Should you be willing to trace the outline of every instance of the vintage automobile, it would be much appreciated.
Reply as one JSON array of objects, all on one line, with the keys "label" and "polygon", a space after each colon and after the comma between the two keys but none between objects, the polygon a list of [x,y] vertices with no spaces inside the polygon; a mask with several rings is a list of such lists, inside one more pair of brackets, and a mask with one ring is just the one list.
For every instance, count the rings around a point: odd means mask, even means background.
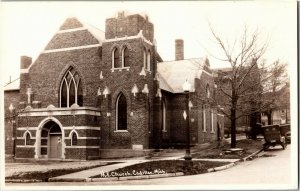
[{"label": "vintage automobile", "polygon": [[278,127],[280,127],[280,131],[281,135],[285,137],[287,143],[290,143],[291,141],[291,135],[290,128],[290,124],[283,124]]},{"label": "vintage automobile", "polygon": [[268,149],[271,146],[281,145],[284,150],[286,146],[285,138],[286,137],[282,135],[280,130],[280,126],[278,125],[268,125],[266,126],[262,126],[265,142],[263,146],[264,150]]}]

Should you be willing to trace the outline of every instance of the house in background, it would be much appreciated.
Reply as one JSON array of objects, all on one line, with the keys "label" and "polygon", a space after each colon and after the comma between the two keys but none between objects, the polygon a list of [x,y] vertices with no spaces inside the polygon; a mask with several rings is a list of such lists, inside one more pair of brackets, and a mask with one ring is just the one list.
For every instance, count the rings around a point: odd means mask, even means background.
[{"label": "house in background", "polygon": [[[289,83],[287,83],[276,92],[275,93],[267,92],[264,96],[269,99],[275,99],[273,104],[267,109],[262,112],[261,115],[261,120],[263,125],[268,125],[268,121],[272,124],[278,124],[278,125],[282,124],[286,124],[290,123],[290,87]],[[276,95],[276,100],[275,98]]]},{"label": "house in background", "polygon": [[183,116],[186,106],[185,94],[181,86],[186,80],[191,84],[190,101],[190,140],[193,145],[217,140],[223,136],[224,116],[219,114],[217,105],[213,100],[216,92],[213,78],[209,63],[208,58],[190,59],[184,59],[183,52],[183,40],[176,40],[176,60],[164,62],[156,51],[154,36],[154,26],[146,15],[134,14],[128,14],[121,12],[114,17],[106,19],[106,27],[104,32],[74,18],[68,18],[53,37],[35,61],[25,55],[21,57],[21,68],[20,79],[7,85],[5,89],[5,132],[6,140],[5,144],[6,154],[14,154],[16,158],[83,160],[99,158],[139,156],[145,155],[151,149],[159,147],[178,146],[185,144],[186,122]]}]

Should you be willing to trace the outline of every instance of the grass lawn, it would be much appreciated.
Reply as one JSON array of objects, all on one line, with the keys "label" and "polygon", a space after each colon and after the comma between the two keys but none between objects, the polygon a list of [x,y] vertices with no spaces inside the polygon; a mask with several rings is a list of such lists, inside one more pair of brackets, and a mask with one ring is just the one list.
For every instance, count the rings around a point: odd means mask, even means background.
[{"label": "grass lawn", "polygon": [[50,178],[63,175],[72,173],[80,171],[94,168],[107,165],[116,164],[116,162],[112,162],[104,165],[102,164],[87,166],[83,167],[73,168],[67,169],[69,168],[57,169],[53,169],[45,171],[32,171],[15,175],[7,177],[5,177],[6,182],[7,181],[12,180],[36,180],[45,181],[47,182],[49,178]]},{"label": "grass lawn", "polygon": [[[109,176],[116,176],[116,174],[120,175],[121,176],[131,176],[140,175],[143,173],[145,173],[149,175],[153,173],[156,174],[162,174],[169,173],[182,172],[186,175],[191,175],[205,173],[207,172],[207,169],[225,165],[230,163],[226,162],[221,162],[199,161],[194,161],[174,160],[162,160],[158,161],[152,161],[133,165],[122,168],[109,172]],[[92,177],[93,178],[99,178],[103,177],[103,176],[99,174],[99,175]]]},{"label": "grass lawn", "polygon": [[250,155],[251,154],[260,149],[262,149],[263,141],[263,139],[251,140],[253,139],[245,139],[243,140],[237,140],[236,148],[240,148],[244,149],[244,152],[234,153],[227,154],[225,151],[229,149],[230,149],[230,143],[223,141],[221,145],[220,147],[219,145],[215,143],[204,149],[199,149],[195,148],[193,156],[193,158],[199,158],[228,159],[240,159]]}]

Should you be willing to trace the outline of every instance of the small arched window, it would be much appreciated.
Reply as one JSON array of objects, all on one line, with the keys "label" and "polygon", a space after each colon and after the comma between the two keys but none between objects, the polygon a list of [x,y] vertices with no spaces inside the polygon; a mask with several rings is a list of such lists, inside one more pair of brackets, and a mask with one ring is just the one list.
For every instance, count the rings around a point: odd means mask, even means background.
[{"label": "small arched window", "polygon": [[127,104],[126,97],[121,93],[118,97],[116,103],[116,130],[127,130]]},{"label": "small arched window", "polygon": [[122,55],[123,67],[129,67],[129,51],[127,47],[125,47],[122,52]]},{"label": "small arched window", "polygon": [[30,141],[31,137],[29,132],[26,132],[25,137],[25,146],[30,145]]},{"label": "small arched window", "polygon": [[164,100],[162,103],[162,111],[163,125],[163,132],[166,132],[167,131],[166,122],[166,112],[167,114],[166,109],[166,104]]},{"label": "small arched window", "polygon": [[77,145],[77,135],[74,131],[72,134],[71,142],[71,146],[73,146]]},{"label": "small arched window", "polygon": [[209,84],[207,84],[206,87],[206,97],[209,98],[210,98],[210,91]]},{"label": "small arched window", "polygon": [[116,68],[121,68],[121,63],[119,61],[119,52],[117,48],[115,48],[112,53],[112,56],[113,60],[112,58],[113,63],[113,67]]},{"label": "small arched window", "polygon": [[143,49],[143,63],[144,69],[147,69],[147,51],[145,47]]},{"label": "small arched window", "polygon": [[83,104],[83,95],[82,84],[81,79],[79,75],[74,69],[73,67],[69,67],[71,68],[67,71],[62,80],[60,88],[60,107],[69,107],[73,105],[74,103],[79,105],[80,106],[84,105]]},{"label": "small arched window", "polygon": [[151,70],[150,65],[151,67],[151,55],[150,50],[148,50],[147,57],[147,70],[151,71],[149,70]]}]

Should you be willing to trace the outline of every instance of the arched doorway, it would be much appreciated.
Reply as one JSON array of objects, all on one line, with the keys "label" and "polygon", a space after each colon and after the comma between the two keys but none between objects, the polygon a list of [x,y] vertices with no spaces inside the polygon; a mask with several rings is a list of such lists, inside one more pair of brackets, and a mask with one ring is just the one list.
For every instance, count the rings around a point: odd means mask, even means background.
[{"label": "arched doorway", "polygon": [[63,149],[63,142],[64,136],[61,128],[61,124],[56,120],[51,120],[47,119],[42,122],[40,127],[36,135],[41,137],[37,138],[37,142],[38,140],[37,147],[37,158],[47,158],[58,159],[62,159],[64,154]]}]

